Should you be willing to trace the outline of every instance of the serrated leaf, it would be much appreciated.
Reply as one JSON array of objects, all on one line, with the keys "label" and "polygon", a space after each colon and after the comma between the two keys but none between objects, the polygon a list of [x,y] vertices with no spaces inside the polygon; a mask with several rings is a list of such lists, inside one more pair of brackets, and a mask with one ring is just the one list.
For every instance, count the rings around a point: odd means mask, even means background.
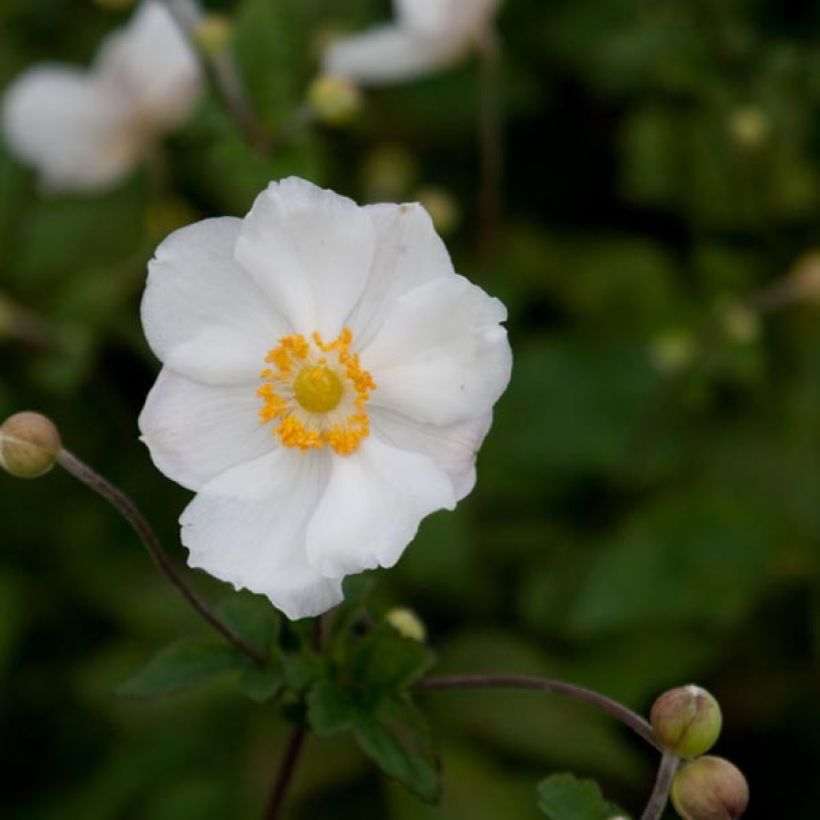
[{"label": "serrated leaf", "polygon": [[440,795],[439,769],[437,760],[427,747],[427,743],[406,725],[366,718],[358,720],[354,732],[356,739],[362,749],[385,773],[395,778],[420,798],[429,803],[436,803]]},{"label": "serrated leaf", "polygon": [[243,668],[247,662],[233,647],[219,643],[200,641],[186,641],[167,647],[154,656],[144,667],[117,689],[117,694],[129,697],[145,697],[175,693],[198,685],[225,673]]},{"label": "serrated leaf", "polygon": [[320,735],[326,735],[349,728],[357,718],[358,714],[355,701],[351,695],[332,681],[322,681],[313,688],[308,699],[308,717],[310,724],[316,733]]},{"label": "serrated leaf", "polygon": [[544,779],[538,786],[538,806],[542,813],[552,820],[607,820],[619,815],[619,810],[606,802],[597,784],[591,780],[579,779],[571,774],[557,774]]}]

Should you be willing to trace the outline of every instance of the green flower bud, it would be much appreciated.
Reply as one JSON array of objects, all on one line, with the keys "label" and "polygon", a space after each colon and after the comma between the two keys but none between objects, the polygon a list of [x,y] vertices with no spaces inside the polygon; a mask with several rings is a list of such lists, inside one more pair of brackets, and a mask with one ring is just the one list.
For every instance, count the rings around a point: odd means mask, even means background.
[{"label": "green flower bud", "polygon": [[695,341],[693,335],[685,330],[669,330],[652,340],[649,352],[652,363],[658,372],[665,375],[674,375],[684,370],[691,365],[696,353]]},{"label": "green flower bud", "polygon": [[438,233],[444,235],[451,233],[457,228],[461,220],[461,213],[457,200],[445,189],[430,186],[420,189],[416,195],[416,199],[428,212]]},{"label": "green flower bud", "polygon": [[226,15],[211,13],[204,16],[196,25],[192,31],[193,40],[202,52],[210,55],[223,51],[229,47],[233,39],[234,29],[231,21]]},{"label": "green flower bud", "polygon": [[702,688],[693,685],[689,685],[670,690],[659,697],[652,706],[650,717],[651,723],[656,737],[662,746],[680,757],[691,758],[704,754],[714,745],[721,731],[722,717],[719,705],[715,698]]},{"label": "green flower bud", "polygon": [[746,150],[754,150],[763,145],[770,133],[771,125],[767,115],[760,109],[753,106],[745,106],[737,109],[730,115],[727,125],[730,137],[739,148]]},{"label": "green flower bud", "polygon": [[736,820],[742,816],[749,802],[749,791],[747,781],[739,769],[725,759],[712,756],[705,756],[692,761],[679,770],[673,781],[671,791],[672,802],[676,810],[684,820]]},{"label": "green flower bud", "polygon": [[54,465],[62,446],[59,432],[53,423],[46,417],[34,412],[22,412],[9,417],[0,427],[0,466],[13,476],[20,478],[36,478],[48,472]]},{"label": "green flower bud", "polygon": [[415,612],[407,608],[394,608],[387,613],[385,617],[386,622],[392,626],[399,634],[408,639],[421,643],[425,642],[427,636],[426,632],[426,628],[424,624]]},{"label": "green flower bud", "polygon": [[327,74],[320,76],[313,81],[308,90],[308,101],[316,117],[320,122],[334,126],[342,126],[351,123],[359,113],[362,107],[363,100],[361,92],[358,87],[346,78],[334,75]]}]

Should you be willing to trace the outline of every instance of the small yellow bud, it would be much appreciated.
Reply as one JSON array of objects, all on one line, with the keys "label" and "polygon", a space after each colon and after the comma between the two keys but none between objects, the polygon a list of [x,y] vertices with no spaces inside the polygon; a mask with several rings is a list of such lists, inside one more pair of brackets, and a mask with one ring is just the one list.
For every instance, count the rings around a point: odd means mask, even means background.
[{"label": "small yellow bud", "polygon": [[752,150],[761,146],[767,138],[770,132],[770,123],[764,112],[753,106],[743,106],[732,112],[727,123],[729,135],[740,148],[747,150]]},{"label": "small yellow bud", "polygon": [[662,333],[650,343],[650,357],[656,370],[665,375],[673,375],[686,369],[693,361],[695,354],[695,345],[693,336],[689,331],[681,330],[673,330]]},{"label": "small yellow bud", "polygon": [[680,757],[690,758],[702,755],[714,745],[720,733],[722,725],[722,717],[719,705],[715,698],[705,690],[695,685],[688,685],[669,690],[657,699],[651,709],[650,720],[656,737],[662,746]]},{"label": "small yellow bud", "polygon": [[726,303],[719,308],[720,320],[726,336],[732,341],[738,344],[748,344],[756,340],[760,333],[760,317],[755,311],[738,303]]},{"label": "small yellow bud", "polygon": [[317,77],[308,88],[308,101],[317,119],[324,124],[335,126],[342,126],[351,123],[361,111],[363,100],[361,90],[353,83],[344,77],[328,74]]},{"label": "small yellow bud", "polygon": [[45,416],[32,412],[22,412],[9,417],[0,427],[0,466],[13,476],[20,478],[36,478],[51,470],[62,447],[60,436],[56,426]]},{"label": "small yellow bud", "polygon": [[432,187],[426,187],[419,190],[416,196],[417,200],[429,213],[436,229],[440,234],[445,235],[452,233],[458,226],[461,220],[461,212],[458,203],[450,193],[442,188]]},{"label": "small yellow bud", "polygon": [[712,756],[704,756],[687,764],[677,772],[673,781],[671,791],[672,802],[676,810],[684,820],[736,820],[742,816],[746,809],[749,801],[749,791],[746,779],[737,767],[724,759]]},{"label": "small yellow bud", "polygon": [[232,22],[226,15],[215,13],[208,13],[196,25],[192,31],[193,40],[201,51],[206,54],[213,54],[223,51],[229,47],[233,39],[234,31]]},{"label": "small yellow bud", "polygon": [[399,634],[408,639],[424,643],[427,637],[426,628],[424,624],[415,612],[407,608],[394,608],[387,613],[385,617],[386,622],[392,626]]}]

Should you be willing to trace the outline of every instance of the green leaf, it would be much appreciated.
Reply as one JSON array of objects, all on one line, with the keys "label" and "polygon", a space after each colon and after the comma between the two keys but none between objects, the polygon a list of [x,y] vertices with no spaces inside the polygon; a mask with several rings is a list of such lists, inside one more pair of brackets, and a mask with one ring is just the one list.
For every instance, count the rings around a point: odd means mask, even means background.
[{"label": "green leaf", "polygon": [[357,718],[358,712],[355,701],[351,695],[338,685],[330,681],[322,681],[313,688],[308,699],[308,719],[315,732],[320,735],[326,735],[349,728]]},{"label": "green leaf", "polygon": [[282,689],[285,683],[284,664],[280,657],[275,657],[264,667],[251,667],[242,673],[239,680],[239,689],[246,696],[258,703],[264,703],[274,698]]},{"label": "green leaf", "polygon": [[217,611],[221,618],[239,634],[253,645],[263,651],[270,652],[278,640],[281,629],[281,616],[265,597],[244,592],[232,595],[220,602]]},{"label": "green leaf", "polygon": [[438,761],[429,749],[425,738],[408,725],[393,721],[387,721],[363,718],[356,723],[354,734],[362,750],[387,774],[395,778],[424,801],[434,803],[439,800],[440,790]]},{"label": "green leaf", "polygon": [[232,647],[219,643],[199,641],[190,641],[172,645],[162,650],[139,671],[117,689],[117,694],[128,697],[144,697],[169,694],[193,687],[228,672],[243,668],[246,664],[244,658]]},{"label": "green leaf", "polygon": [[590,780],[581,780],[570,774],[557,774],[544,779],[538,786],[538,805],[543,814],[552,820],[607,820],[620,814],[618,809],[605,801],[597,784]]}]

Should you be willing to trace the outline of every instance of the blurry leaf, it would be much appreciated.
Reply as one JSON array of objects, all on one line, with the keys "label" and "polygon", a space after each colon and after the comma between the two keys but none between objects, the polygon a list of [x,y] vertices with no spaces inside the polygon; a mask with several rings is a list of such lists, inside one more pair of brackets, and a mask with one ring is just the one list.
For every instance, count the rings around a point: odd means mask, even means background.
[{"label": "blurry leaf", "polygon": [[327,735],[350,727],[356,719],[358,715],[357,705],[349,693],[333,682],[327,681],[321,681],[311,690],[308,700],[308,717],[312,728],[320,735]]},{"label": "blurry leaf", "polygon": [[221,618],[241,636],[262,651],[271,652],[276,644],[278,639],[282,621],[282,616],[264,596],[245,592],[233,594],[219,603],[216,609]]},{"label": "blurry leaf", "polygon": [[280,657],[275,656],[270,659],[265,667],[251,666],[241,673],[239,680],[239,688],[241,692],[251,699],[259,703],[263,703],[272,699],[282,690],[285,682],[284,665]]},{"label": "blurry leaf", "polygon": [[247,662],[234,648],[222,643],[191,641],[173,645],[162,650],[138,672],[118,688],[117,694],[130,697],[144,697],[169,694],[193,687],[228,672],[243,668]]},{"label": "blurry leaf", "polygon": [[606,803],[597,784],[590,780],[581,780],[570,774],[557,774],[544,779],[538,786],[538,805],[543,814],[552,820],[607,820],[618,812],[614,807]]}]

